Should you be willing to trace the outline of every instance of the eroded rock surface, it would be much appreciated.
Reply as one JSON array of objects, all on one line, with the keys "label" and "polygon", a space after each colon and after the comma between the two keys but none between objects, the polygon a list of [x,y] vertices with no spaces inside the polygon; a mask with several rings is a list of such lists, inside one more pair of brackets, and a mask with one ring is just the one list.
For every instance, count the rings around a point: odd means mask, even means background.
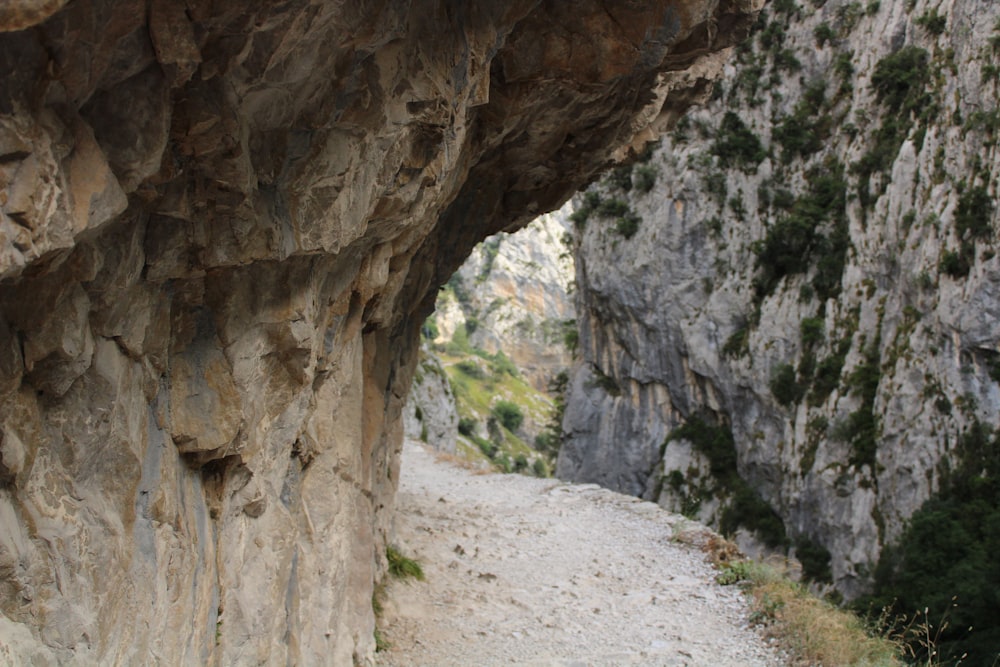
[{"label": "eroded rock surface", "polygon": [[[811,550],[813,577],[852,598],[868,591],[885,548],[897,542],[912,514],[946,485],[950,470],[985,469],[969,452],[967,437],[998,427],[1000,260],[997,256],[997,6],[969,0],[860,3],[775,2],[717,83],[718,95],[668,136],[647,165],[657,184],[648,191],[625,192],[610,179],[589,194],[599,201],[621,200],[642,220],[634,236],[626,240],[609,217],[593,213],[580,237],[576,262],[582,363],[572,382],[558,474],[652,499],[737,534],[747,549]],[[715,429],[667,440],[682,425],[700,421]]]},{"label": "eroded rock surface", "polygon": [[366,664],[374,651],[371,590],[383,567],[383,548],[397,476],[402,407],[416,360],[417,330],[442,284],[479,240],[558,206],[621,147],[638,144],[705,92],[731,45],[745,34],[753,9],[751,0],[604,3],[250,2],[83,0],[66,3],[24,0],[0,16],[0,250],[0,625],[5,660],[73,664]]}]

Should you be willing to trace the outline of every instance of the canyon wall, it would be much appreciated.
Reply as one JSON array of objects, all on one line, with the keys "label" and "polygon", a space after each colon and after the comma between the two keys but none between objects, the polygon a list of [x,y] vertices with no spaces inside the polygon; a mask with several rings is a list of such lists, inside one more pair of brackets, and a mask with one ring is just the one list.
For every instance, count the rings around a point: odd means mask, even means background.
[{"label": "canyon wall", "polygon": [[572,257],[565,241],[569,231],[567,218],[572,212],[572,205],[568,203],[557,211],[540,216],[515,235],[502,233],[487,239],[476,247],[439,295],[432,323],[437,328],[435,344],[442,345],[453,341],[460,329],[464,328],[469,345],[491,355],[502,353],[514,363],[520,373],[539,391],[545,391],[553,377],[571,366],[571,355],[564,342],[566,328],[574,317],[573,303],[568,291],[574,275]]},{"label": "canyon wall", "polygon": [[[996,257],[1000,5],[976,0],[885,2],[782,0],[770,4],[704,107],[690,114],[647,160],[609,175],[577,200],[577,293],[583,361],[573,378],[558,473],[563,478],[594,482],[651,499],[724,528],[748,548],[799,552],[806,574],[850,599],[868,591],[886,546],[898,542],[911,516],[934,494],[978,478],[988,486],[998,441],[987,444],[1000,415],[1000,257]],[[946,564],[982,543],[958,539]]]},{"label": "canyon wall", "polygon": [[374,650],[371,591],[383,572],[401,440],[401,412],[417,356],[418,330],[438,290],[479,240],[559,206],[616,154],[624,155],[705,95],[732,45],[747,34],[754,10],[751,0],[685,0],[614,3],[339,1],[14,0],[0,11],[0,461],[0,659],[20,664],[368,664]]}]

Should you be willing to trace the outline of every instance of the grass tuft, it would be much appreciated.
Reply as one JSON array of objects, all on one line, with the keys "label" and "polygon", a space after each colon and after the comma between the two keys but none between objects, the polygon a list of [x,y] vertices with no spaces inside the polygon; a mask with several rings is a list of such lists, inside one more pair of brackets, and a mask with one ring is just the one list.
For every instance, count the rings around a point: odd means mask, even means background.
[{"label": "grass tuft", "polygon": [[764,627],[766,633],[792,654],[797,662],[811,665],[869,667],[899,667],[903,665],[900,643],[891,638],[876,635],[878,628],[869,628],[861,618],[811,594],[806,587],[790,580],[780,566],[733,556],[738,552],[732,543],[721,539],[711,539],[706,546],[710,558],[719,570],[717,580],[721,585],[740,585],[751,598],[751,621]]},{"label": "grass tuft", "polygon": [[405,556],[399,551],[397,547],[389,545],[386,549],[386,555],[389,566],[389,573],[396,579],[404,579],[413,578],[422,581],[426,578],[419,562]]}]

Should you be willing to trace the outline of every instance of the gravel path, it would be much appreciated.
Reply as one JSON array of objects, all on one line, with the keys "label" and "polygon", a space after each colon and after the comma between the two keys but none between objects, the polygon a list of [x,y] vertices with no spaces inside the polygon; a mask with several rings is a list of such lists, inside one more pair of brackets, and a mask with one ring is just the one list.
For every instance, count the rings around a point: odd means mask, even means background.
[{"label": "gravel path", "polygon": [[390,582],[380,627],[391,648],[378,654],[377,664],[383,667],[426,667],[516,665],[576,667],[617,665],[725,667],[771,667],[785,664],[778,653],[747,625],[747,606],[737,588],[719,586],[701,551],[674,538],[692,524],[651,504],[589,485],[574,485],[516,475],[478,474],[441,461],[418,444],[406,443],[395,525],[401,551],[422,561],[427,581]]}]

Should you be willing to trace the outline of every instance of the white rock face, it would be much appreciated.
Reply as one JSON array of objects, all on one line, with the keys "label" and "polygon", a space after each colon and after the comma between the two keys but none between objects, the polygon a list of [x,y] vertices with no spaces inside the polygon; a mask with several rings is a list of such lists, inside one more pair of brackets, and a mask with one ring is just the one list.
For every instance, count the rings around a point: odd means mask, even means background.
[{"label": "white rock face", "polygon": [[424,347],[416,369],[404,412],[404,436],[410,439],[422,441],[442,452],[454,453],[456,449],[458,415],[455,401],[446,372],[437,358]]},{"label": "white rock face", "polygon": [[[643,220],[631,239],[616,231],[614,220],[593,213],[578,238],[576,281],[583,361],[575,374],[564,427],[571,437],[563,447],[557,474],[573,481],[593,481],[690,512],[719,526],[737,491],[711,476],[708,457],[689,440],[664,441],[680,425],[698,416],[732,434],[739,476],[782,520],[790,540],[808,538],[831,551],[834,585],[849,598],[865,590],[883,547],[898,538],[907,518],[939,488],[941,466],[955,463],[954,446],[974,422],[996,428],[1000,407],[996,362],[1000,344],[1000,257],[996,256],[998,149],[992,126],[998,90],[990,69],[1000,5],[969,0],[861,5],[834,0],[823,3],[798,2],[790,13],[771,10],[748,48],[737,54],[711,102],[664,139],[649,164],[657,173],[651,192],[616,190],[609,180],[591,189],[605,202],[620,198]],[[891,55],[927,58],[901,96],[910,107],[892,108],[894,77],[884,64]],[[933,9],[948,22],[937,35],[916,20]],[[898,136],[885,129],[890,118],[902,119]],[[784,371],[792,382],[771,381]]]},{"label": "white rock face", "polygon": [[460,325],[470,328],[469,343],[491,354],[502,352],[513,361],[525,378],[543,392],[554,374],[569,367],[573,360],[564,343],[564,331],[574,317],[573,302],[567,290],[573,279],[573,261],[563,237],[569,232],[568,216],[573,212],[572,203],[567,203],[560,210],[541,216],[515,234],[502,233],[489,238],[477,247],[456,274],[462,299],[456,299],[452,291],[443,292],[438,301],[435,317],[440,334],[435,342],[449,342]]}]

